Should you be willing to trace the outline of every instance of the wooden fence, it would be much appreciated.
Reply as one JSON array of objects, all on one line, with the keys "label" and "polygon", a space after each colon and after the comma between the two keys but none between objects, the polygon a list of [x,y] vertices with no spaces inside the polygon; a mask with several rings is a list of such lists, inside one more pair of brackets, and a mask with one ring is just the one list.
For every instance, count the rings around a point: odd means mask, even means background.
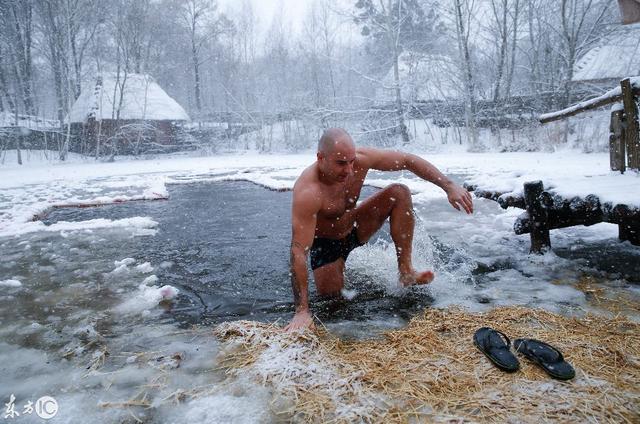
[{"label": "wooden fence", "polygon": [[610,147],[610,166],[612,170],[624,173],[627,169],[640,170],[640,135],[638,115],[638,98],[640,94],[640,77],[626,78],[621,81],[620,87],[612,90],[599,97],[578,104],[557,112],[541,115],[539,120],[542,124],[562,119],[611,104],[618,104],[612,110],[611,114],[609,143]]}]

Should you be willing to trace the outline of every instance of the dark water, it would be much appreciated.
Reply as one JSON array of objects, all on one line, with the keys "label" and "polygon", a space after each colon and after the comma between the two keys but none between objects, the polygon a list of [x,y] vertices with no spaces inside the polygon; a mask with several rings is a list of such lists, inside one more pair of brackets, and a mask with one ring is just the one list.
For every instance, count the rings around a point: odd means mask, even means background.
[{"label": "dark water", "polygon": [[[92,247],[88,257],[101,256],[109,263],[128,257],[151,262],[160,285],[169,284],[180,289],[180,295],[163,318],[184,325],[209,324],[238,319],[287,322],[294,313],[289,275],[290,211],[291,193],[270,191],[248,182],[221,182],[169,185],[170,199],[165,201],[134,202],[84,209],[73,208],[56,210],[45,220],[47,224],[59,221],[81,221],[98,218],[120,219],[137,216],[148,216],[158,222],[157,234],[149,237],[107,237],[98,248]],[[559,256],[572,261],[564,265],[540,268],[528,265],[526,257],[518,254],[515,236],[508,235],[509,247],[493,252],[497,247],[473,245],[480,257],[475,259],[458,246],[460,237],[469,237],[479,232],[477,228],[470,228],[473,234],[461,234],[455,220],[460,219],[445,202],[433,202],[426,210],[423,204],[418,215],[426,217],[427,223],[451,222],[452,225],[429,230],[433,254],[433,266],[443,275],[449,275],[450,284],[462,284],[438,296],[451,299],[466,291],[468,300],[456,298],[455,302],[490,305],[499,300],[506,303],[559,304],[562,308],[568,301],[554,298],[555,294],[544,281],[574,281],[585,275],[592,275],[599,281],[621,280],[616,286],[637,283],[640,279],[640,263],[637,249],[629,249],[615,240],[583,243],[572,234],[563,245],[560,232],[553,232],[554,250]],[[428,291],[412,288],[398,292],[389,292],[377,274],[366,266],[347,267],[346,288],[358,292],[353,300],[322,299],[316,296],[312,278],[310,284],[312,308],[320,320],[329,325],[378,322],[371,327],[399,326],[434,302]],[[478,202],[477,219],[497,213],[498,207],[492,202]],[[378,238],[389,242],[388,225],[369,241],[374,244]],[[361,198],[367,197],[376,190],[365,186]],[[523,252],[528,252],[528,240],[521,239]],[[580,299],[574,299],[567,303],[578,308]],[[458,272],[466,267],[470,273]]]},{"label": "dark water", "polygon": [[606,274],[608,279],[622,279],[634,285],[640,285],[640,249],[636,248],[629,248],[628,242],[622,243],[615,240],[608,242],[603,242],[579,245],[575,244],[568,247],[554,248],[554,252],[560,257],[581,262],[584,266],[592,268]]},{"label": "dark water", "polygon": [[[248,182],[220,182],[169,186],[170,199],[166,201],[135,202],[84,209],[73,208],[56,210],[47,217],[46,224],[62,221],[80,221],[98,218],[120,219],[137,216],[147,216],[159,222],[156,236],[131,238],[121,242],[115,260],[130,256],[151,262],[160,284],[170,284],[180,289],[180,295],[169,314],[181,324],[204,323],[215,323],[232,319],[246,319],[270,321],[291,319],[293,310],[289,273],[290,213],[291,193],[270,191]],[[427,294],[410,290],[398,295],[389,296],[375,282],[375,276],[347,270],[347,286],[359,293],[354,300],[321,299],[315,296],[312,280],[310,286],[314,312],[323,322],[385,320],[406,320],[429,304],[431,300]],[[375,189],[364,187],[363,197],[369,196]],[[377,236],[388,239],[388,232],[384,227]]]}]

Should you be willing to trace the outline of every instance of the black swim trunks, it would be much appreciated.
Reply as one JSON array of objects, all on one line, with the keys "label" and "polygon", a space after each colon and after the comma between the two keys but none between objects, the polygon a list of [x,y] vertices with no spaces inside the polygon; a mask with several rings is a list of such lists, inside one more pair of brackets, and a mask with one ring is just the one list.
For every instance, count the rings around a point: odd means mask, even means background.
[{"label": "black swim trunks", "polygon": [[342,258],[346,261],[347,258],[350,252],[355,248],[363,245],[358,239],[356,228],[354,227],[351,233],[342,239],[315,238],[310,250],[310,259],[312,271],[322,266],[336,261],[337,259]]}]

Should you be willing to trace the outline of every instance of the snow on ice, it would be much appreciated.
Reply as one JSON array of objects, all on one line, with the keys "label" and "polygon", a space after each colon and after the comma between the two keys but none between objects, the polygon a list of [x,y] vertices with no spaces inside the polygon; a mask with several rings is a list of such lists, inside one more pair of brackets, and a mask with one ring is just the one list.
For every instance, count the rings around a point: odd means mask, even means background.
[{"label": "snow on ice", "polygon": [[13,279],[10,279],[6,280],[0,281],[0,287],[12,288],[21,287],[22,285],[22,283],[18,280]]},{"label": "snow on ice", "polygon": [[[226,181],[245,180],[276,190],[291,189],[297,175],[315,159],[312,154],[302,155],[237,155],[208,158],[182,158],[126,161],[114,163],[73,163],[51,167],[47,165],[20,168],[0,167],[0,186],[3,190],[0,206],[0,235],[22,234],[26,232],[44,230],[42,225],[30,222],[32,218],[56,205],[106,204],[122,201],[168,198],[167,185],[205,181]],[[520,192],[525,181],[541,180],[560,194],[569,197],[596,194],[602,201],[623,202],[640,207],[640,187],[638,174],[632,172],[622,175],[609,171],[608,154],[586,154],[570,150],[550,153],[444,153],[425,157],[446,173],[455,172],[469,175],[467,182],[504,192]],[[420,200],[444,197],[444,193],[434,186],[407,173],[397,180],[408,185]],[[375,186],[385,186],[389,181],[377,179],[373,171],[365,183]],[[88,228],[109,225],[105,222],[86,223]],[[57,231],[65,228],[55,227],[49,231]],[[114,225],[126,225],[122,222]]]},{"label": "snow on ice", "polygon": [[171,285],[165,285],[161,287],[153,286],[148,286],[143,283],[138,286],[138,290],[132,294],[120,305],[115,308],[116,311],[124,314],[143,313],[155,307],[163,300],[172,300],[179,294],[179,290]]}]

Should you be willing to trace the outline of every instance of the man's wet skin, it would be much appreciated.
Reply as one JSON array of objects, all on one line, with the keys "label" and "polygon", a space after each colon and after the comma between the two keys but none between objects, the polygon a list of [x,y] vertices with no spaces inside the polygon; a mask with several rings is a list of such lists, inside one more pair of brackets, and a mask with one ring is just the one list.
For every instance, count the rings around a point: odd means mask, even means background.
[{"label": "man's wet skin", "polygon": [[318,295],[338,295],[344,286],[344,270],[346,257],[352,247],[365,243],[389,218],[391,236],[395,246],[398,261],[399,281],[404,286],[430,283],[435,276],[431,270],[418,271],[413,268],[411,260],[413,233],[415,222],[410,190],[402,184],[391,184],[356,206],[368,170],[394,171],[406,169],[426,180],[433,182],[445,190],[453,207],[471,214],[473,206],[469,193],[449,180],[428,162],[414,155],[398,152],[367,148],[356,148],[350,136],[343,129],[328,129],[323,135],[318,145],[317,161],[303,172],[294,185],[292,208],[291,274],[296,313],[288,329],[304,328],[312,325],[308,304],[308,278],[305,260],[312,249],[312,268],[317,246],[322,243],[341,246],[356,236],[357,243],[328,262],[313,269]]}]

